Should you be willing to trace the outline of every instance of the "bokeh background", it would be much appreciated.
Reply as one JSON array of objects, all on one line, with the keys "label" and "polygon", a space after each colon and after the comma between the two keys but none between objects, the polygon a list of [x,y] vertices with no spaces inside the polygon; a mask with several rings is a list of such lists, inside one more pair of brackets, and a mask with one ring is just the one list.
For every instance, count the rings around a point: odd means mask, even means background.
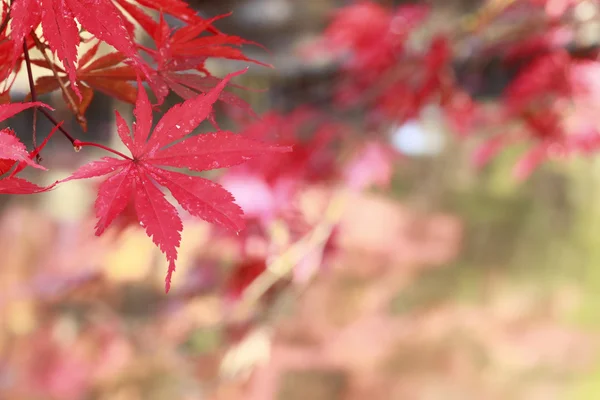
[{"label": "bokeh background", "polygon": [[[72,182],[48,194],[23,197],[3,196],[0,200],[0,399],[44,399],[153,400],[174,399],[339,400],[343,399],[470,400],[499,399],[548,400],[559,399],[588,400],[600,398],[600,358],[598,352],[600,321],[600,162],[595,158],[553,162],[540,168],[525,182],[517,182],[510,173],[518,153],[508,150],[481,171],[468,163],[472,142],[455,140],[435,107],[428,107],[419,118],[396,127],[389,137],[403,156],[395,163],[389,187],[347,195],[335,239],[337,253],[308,284],[286,286],[269,305],[254,311],[252,319],[234,320],[224,290],[234,258],[227,239],[215,244],[210,228],[200,221],[187,221],[172,293],[163,294],[164,259],[142,230],[131,227],[93,237],[95,185]],[[270,51],[248,46],[247,55],[274,64],[274,69],[252,66],[239,82],[254,90],[241,94],[258,113],[273,109],[288,111],[303,103],[327,109],[337,68],[325,58],[308,59],[301,50],[324,30],[333,10],[351,2],[330,0],[196,0],[191,3],[206,18],[233,11],[233,15],[216,23],[221,30],[261,43]],[[456,62],[457,75],[466,79],[476,70],[483,83],[477,95],[493,104],[513,75],[489,54],[468,53]],[[119,147],[113,134],[115,107],[129,116],[131,108],[98,94],[89,111],[89,137]],[[485,2],[475,0],[432,0],[433,15],[422,36],[475,15]],[[66,176],[77,166],[102,153],[74,152],[60,140],[53,140],[43,156],[52,173],[37,178],[52,181]],[[600,9],[594,1],[586,1],[587,18],[577,29],[577,45],[596,46],[600,37]],[[328,187],[316,186],[302,192],[303,213],[319,216]],[[78,129],[58,94],[46,97],[72,130]],[[208,67],[217,77],[239,68],[240,63],[215,60]],[[17,132],[29,132],[31,113],[10,122]],[[25,97],[28,88],[25,76],[18,86]],[[52,128],[40,120],[39,132]]]}]

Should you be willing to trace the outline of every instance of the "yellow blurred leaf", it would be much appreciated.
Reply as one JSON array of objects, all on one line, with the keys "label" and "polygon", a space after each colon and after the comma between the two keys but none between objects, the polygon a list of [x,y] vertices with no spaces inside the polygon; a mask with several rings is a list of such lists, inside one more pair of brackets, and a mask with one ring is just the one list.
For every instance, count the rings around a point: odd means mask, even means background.
[{"label": "yellow blurred leaf", "polygon": [[108,251],[102,265],[102,269],[107,279],[119,282],[127,282],[140,280],[147,276],[150,270],[155,252],[155,248],[152,242],[142,229],[128,229],[123,231],[120,237],[116,239],[114,248]]},{"label": "yellow blurred leaf", "polygon": [[33,302],[26,300],[19,300],[21,301],[16,301],[9,304],[6,311],[6,325],[9,331],[17,335],[24,335],[34,330],[36,326],[36,321],[35,310]]}]

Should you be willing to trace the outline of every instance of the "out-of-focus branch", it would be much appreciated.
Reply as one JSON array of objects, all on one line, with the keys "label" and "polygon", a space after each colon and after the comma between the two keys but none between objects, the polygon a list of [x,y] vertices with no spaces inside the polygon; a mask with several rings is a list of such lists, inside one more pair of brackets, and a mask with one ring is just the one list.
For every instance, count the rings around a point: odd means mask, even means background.
[{"label": "out-of-focus branch", "polygon": [[247,287],[240,301],[231,316],[232,320],[238,320],[243,319],[251,313],[255,305],[266,292],[281,279],[291,273],[296,265],[302,261],[306,256],[312,252],[321,250],[329,238],[333,230],[341,219],[349,192],[345,189],[338,189],[333,196],[324,212],[323,219],[315,228],[292,245],[267,266],[266,270]]}]

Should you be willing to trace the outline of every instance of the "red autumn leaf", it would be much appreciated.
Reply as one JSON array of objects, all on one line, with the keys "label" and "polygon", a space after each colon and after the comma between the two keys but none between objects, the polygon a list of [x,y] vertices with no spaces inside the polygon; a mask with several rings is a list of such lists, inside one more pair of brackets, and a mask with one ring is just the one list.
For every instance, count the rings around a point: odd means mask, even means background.
[{"label": "red autumn leaf", "polygon": [[24,144],[7,128],[0,131],[0,159],[18,161],[22,161],[35,168],[46,170],[43,166],[37,164],[29,158],[29,154]]},{"label": "red autumn leaf", "polygon": [[[4,174],[18,161],[36,168],[46,170],[43,166],[35,163],[31,158],[25,146],[16,136],[14,132],[10,128],[6,128],[0,131],[0,174]],[[46,108],[51,108],[43,103],[38,102],[30,103],[18,103],[4,104],[0,105],[0,121],[3,121],[31,107],[42,106]]]},{"label": "red autumn leaf", "polygon": [[504,134],[483,148],[478,156],[486,160],[492,157],[505,144],[527,140],[532,146],[514,167],[513,174],[518,180],[527,179],[536,168],[548,159],[566,156],[576,153],[584,155],[596,150],[600,145],[600,133],[593,123],[600,101],[598,94],[600,63],[590,60],[578,60],[562,49],[542,53],[521,70],[517,76],[505,90],[503,96],[502,113],[505,120],[515,119],[521,123],[525,131],[517,131],[515,135]]},{"label": "red autumn leaf", "polygon": [[143,86],[138,81],[139,89],[134,113],[136,117],[132,138],[129,128],[121,116],[117,113],[117,132],[133,156],[122,159],[107,157],[83,166],[64,181],[110,175],[100,186],[95,206],[97,218],[96,234],[100,235],[126,208],[129,203],[133,203],[138,221],[155,243],[166,256],[169,266],[166,278],[166,290],[169,290],[181,237],[182,222],[175,207],[169,203],[157,185],[166,187],[184,210],[192,215],[236,231],[243,229],[244,223],[241,210],[235,203],[230,193],[216,183],[199,177],[168,170],[161,167],[187,168],[196,171],[202,171],[233,166],[270,151],[280,152],[289,151],[290,147],[282,147],[266,144],[227,132],[220,132],[188,136],[198,125],[210,115],[214,103],[227,82],[242,71],[229,75],[215,88],[206,95],[200,95],[175,106],[165,113],[151,134],[152,114],[151,106]]},{"label": "red autumn leaf", "polygon": [[546,100],[549,95],[559,95],[567,96],[571,93],[571,89],[568,71],[571,65],[571,57],[565,50],[560,50],[549,54],[545,54],[537,58],[524,68],[505,90],[503,95],[507,108],[517,113],[530,106],[533,102]]},{"label": "red autumn leaf", "polygon": [[29,108],[36,107],[44,107],[49,109],[53,109],[51,107],[43,103],[39,102],[30,102],[26,103],[20,103],[0,104],[0,122],[13,116]]},{"label": "red autumn leaf", "polygon": [[[47,144],[50,139],[58,129],[62,126],[63,122],[61,122],[55,126],[46,137],[40,145],[29,153],[29,160],[33,160],[43,149]],[[29,162],[23,161],[19,161],[16,168],[12,172],[9,177],[13,177],[14,176],[24,169],[25,169]],[[3,171],[0,168],[0,172],[4,173],[13,166],[11,164],[7,169]],[[1,168],[4,166],[3,163]],[[5,161],[4,159],[0,161]],[[14,131],[12,134],[14,135]]]},{"label": "red autumn leaf", "polygon": [[[250,59],[244,55],[239,46],[253,43],[236,36],[222,34],[210,36],[199,36],[207,31],[213,22],[224,16],[219,16],[209,20],[198,20],[173,32],[170,28],[162,17],[159,22],[147,21],[151,25],[145,29],[151,34],[156,46],[156,50],[143,48],[154,60],[157,64],[156,71],[149,82],[157,98],[158,104],[162,104],[170,89],[184,99],[189,99],[200,93],[205,93],[217,84],[219,80],[210,75],[204,66],[206,59],[210,57],[230,59],[253,62],[265,66],[269,65]],[[219,99],[224,102],[241,108],[252,113],[250,106],[244,101],[233,94],[226,92],[222,92]]]},{"label": "red autumn leaf", "polygon": [[341,139],[342,128],[334,123],[314,123],[323,117],[320,113],[308,108],[298,108],[284,115],[273,112],[263,115],[260,120],[254,122],[246,127],[242,133],[246,137],[262,141],[275,140],[279,143],[293,146],[294,150],[293,154],[283,154],[251,161],[243,168],[263,177],[270,185],[282,180],[291,181],[294,185],[306,182],[314,183],[328,181],[338,176],[339,172],[336,162],[335,147]]},{"label": "red autumn leaf", "polygon": [[[196,22],[201,22],[205,20],[196,14],[198,13],[188,5],[185,1],[177,0],[138,0],[137,3],[149,9],[157,11],[161,13],[170,15],[189,24]],[[116,3],[124,10],[148,33],[152,36],[155,23],[151,16],[146,13],[143,9],[129,1],[123,0],[115,0]],[[211,25],[205,29],[212,34],[221,34],[218,30]]]},{"label": "red autumn leaf", "polygon": [[266,270],[266,263],[265,259],[252,258],[252,259],[245,260],[238,265],[235,266],[232,274],[227,281],[225,286],[225,295],[228,300],[236,302],[240,300],[245,290],[248,286]]},{"label": "red autumn leaf", "polygon": [[42,187],[35,184],[24,179],[15,177],[8,177],[10,178],[0,179],[0,194],[31,194],[44,192],[48,191],[53,188],[56,184],[46,187]]},{"label": "red autumn leaf", "polygon": [[[138,3],[145,7],[171,15],[185,22],[201,21],[202,19],[197,15],[196,11],[191,8],[187,2],[179,0],[137,0]],[[210,33],[219,33],[216,29],[210,29]],[[121,5],[122,1],[117,0]]]},{"label": "red autumn leaf", "polygon": [[[58,125],[53,130],[39,147],[30,153],[10,128],[6,128],[0,131],[0,175],[4,174],[18,162],[17,168],[13,171],[9,177],[0,180],[0,193],[5,194],[30,194],[44,192],[53,188],[56,184],[46,187],[42,187],[21,178],[13,177],[19,172],[27,166],[45,170],[47,169],[32,160],[46,144],[49,138],[58,129]],[[39,106],[50,107],[42,103],[36,102],[34,103],[16,103],[0,105],[0,121],[8,118],[28,108]]]},{"label": "red autumn leaf", "polygon": [[341,54],[350,53],[350,57],[345,60],[345,67],[349,70],[361,74],[368,75],[368,79],[376,76],[386,69],[396,64],[398,56],[402,54],[405,41],[411,32],[428,14],[428,8],[420,5],[407,5],[399,7],[393,11],[374,2],[359,2],[353,5],[343,8],[336,13],[331,23],[324,33],[328,44],[328,49]]},{"label": "red autumn leaf", "polygon": [[93,34],[97,38],[112,46],[130,60],[145,74],[149,73],[138,53],[132,35],[126,28],[126,18],[116,6],[109,0],[20,0],[13,2],[11,7],[12,27],[11,38],[14,44],[13,59],[16,60],[21,54],[23,40],[41,23],[43,30],[44,37],[50,49],[55,52],[63,64],[75,92],[80,94],[76,86],[77,47],[80,42],[79,32],[75,19],[81,24],[82,28]]},{"label": "red autumn leaf", "polygon": [[[79,61],[79,65],[76,71],[76,80],[82,95],[82,100],[77,98],[70,84],[66,86],[67,93],[62,92],[65,102],[75,114],[84,131],[87,130],[87,122],[84,115],[92,100],[94,93],[93,88],[109,96],[134,105],[136,98],[136,88],[128,81],[135,81],[137,74],[131,66],[121,64],[125,61],[125,56],[117,52],[113,52],[98,58],[94,59],[99,47],[100,41],[83,54]],[[57,79],[53,76],[40,76],[36,81],[35,88],[38,95],[45,94],[60,89],[60,85]],[[58,72],[60,78],[66,77],[66,71],[58,65],[50,65],[44,60],[31,60],[34,64],[51,70],[53,68]]]}]

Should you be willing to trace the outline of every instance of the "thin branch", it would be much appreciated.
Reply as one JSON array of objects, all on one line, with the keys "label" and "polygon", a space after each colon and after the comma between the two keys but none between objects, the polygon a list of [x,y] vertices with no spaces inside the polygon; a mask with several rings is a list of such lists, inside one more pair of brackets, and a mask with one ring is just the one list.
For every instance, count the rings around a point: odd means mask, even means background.
[{"label": "thin branch", "polygon": [[58,126],[58,128],[63,135],[75,146],[75,143],[76,139],[72,136],[61,126],[59,126],[59,122],[45,109],[40,107],[39,111],[52,123],[56,126]]},{"label": "thin branch", "polygon": [[44,58],[48,64],[52,72],[54,77],[57,81],[62,92],[68,102],[70,107],[76,112],[76,116],[77,120],[80,124],[85,123],[85,118],[80,112],[78,105],[72,97],[66,86],[56,70],[54,62],[52,62],[46,53],[46,48],[44,44],[40,42],[39,38],[32,32],[31,35],[37,48],[42,54]]},{"label": "thin branch", "polygon": [[338,224],[342,216],[347,198],[349,193],[345,190],[341,190],[336,193],[326,209],[323,220],[310,232],[296,242],[269,264],[266,270],[249,285],[244,292],[242,299],[234,311],[231,315],[234,320],[248,316],[256,302],[276,283],[291,272],[294,268],[308,254],[313,251],[318,251],[327,241],[336,225]]},{"label": "thin branch", "polygon": [[[23,50],[26,63],[29,84],[32,100],[33,102],[37,102],[37,98],[30,60],[26,40],[25,38],[23,41]],[[33,144],[34,148],[37,147],[37,137],[36,133],[37,121],[37,113],[38,107],[33,108]],[[39,154],[35,156],[37,157],[39,163]]]},{"label": "thin branch", "polygon": [[[29,82],[31,94],[32,101],[35,102],[37,101],[37,96],[35,88],[31,66],[31,62],[28,49],[24,40],[23,48],[24,52],[24,56]],[[34,110],[34,117],[35,115],[35,110],[39,110],[50,122],[54,124],[69,141],[74,144],[75,140],[59,123],[48,111],[43,108],[36,107]]]}]

